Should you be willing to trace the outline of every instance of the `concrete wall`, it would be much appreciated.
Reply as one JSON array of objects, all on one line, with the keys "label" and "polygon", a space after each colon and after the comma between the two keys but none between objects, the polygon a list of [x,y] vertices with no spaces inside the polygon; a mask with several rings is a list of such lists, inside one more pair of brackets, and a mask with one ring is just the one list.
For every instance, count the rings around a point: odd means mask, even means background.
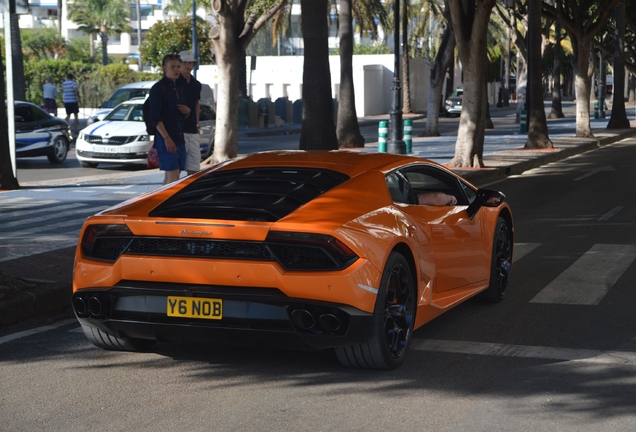
[{"label": "concrete wall", "polygon": [[[394,56],[390,55],[356,55],[353,59],[353,70],[356,100],[356,109],[358,117],[388,113],[391,107],[392,97],[391,91],[393,78]],[[256,61],[256,69],[248,73],[247,80],[252,99],[256,101],[262,98],[268,98],[275,100],[281,97],[288,97],[291,102],[302,98],[302,90],[303,56],[272,56],[270,57],[258,57]],[[425,112],[428,97],[429,79],[429,67],[423,59],[412,59],[410,65],[411,87],[411,99],[414,112]],[[216,65],[205,65],[198,68],[197,77],[201,82],[210,85],[216,94],[218,86],[218,71]],[[329,56],[332,88],[332,97],[337,99],[340,82],[340,56]],[[246,61],[249,66],[249,56]]]}]

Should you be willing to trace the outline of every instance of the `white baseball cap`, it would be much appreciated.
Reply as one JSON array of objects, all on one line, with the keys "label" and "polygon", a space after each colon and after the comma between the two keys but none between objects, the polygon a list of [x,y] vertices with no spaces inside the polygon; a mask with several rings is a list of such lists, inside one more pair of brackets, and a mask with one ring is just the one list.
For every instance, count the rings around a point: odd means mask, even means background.
[{"label": "white baseball cap", "polygon": [[179,54],[180,57],[182,62],[197,62],[197,59],[196,59],[191,51],[181,51]]}]

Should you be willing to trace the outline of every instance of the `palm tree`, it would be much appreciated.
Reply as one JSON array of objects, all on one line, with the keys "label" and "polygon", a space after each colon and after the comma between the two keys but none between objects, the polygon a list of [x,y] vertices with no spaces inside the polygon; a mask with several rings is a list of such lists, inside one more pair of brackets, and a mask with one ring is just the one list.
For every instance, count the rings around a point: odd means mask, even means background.
[{"label": "palm tree", "polygon": [[130,15],[130,3],[126,0],[75,0],[68,5],[68,18],[79,25],[78,29],[89,34],[99,34],[102,44],[102,65],[108,65],[108,57],[107,48],[109,35],[113,33],[128,33],[132,31],[132,27],[129,25]]},{"label": "palm tree", "polygon": [[300,140],[300,150],[336,150],[338,146],[333,118],[333,110],[331,94],[331,79],[329,70],[328,33],[328,0],[301,0],[302,26],[304,49],[303,85],[302,90],[303,112]]},{"label": "palm tree", "polygon": [[[167,12],[180,17],[187,17],[192,15],[192,0],[170,0],[168,4],[163,8],[164,12]],[[196,4],[197,8],[203,8],[207,10],[211,8],[211,0],[196,0]]]}]

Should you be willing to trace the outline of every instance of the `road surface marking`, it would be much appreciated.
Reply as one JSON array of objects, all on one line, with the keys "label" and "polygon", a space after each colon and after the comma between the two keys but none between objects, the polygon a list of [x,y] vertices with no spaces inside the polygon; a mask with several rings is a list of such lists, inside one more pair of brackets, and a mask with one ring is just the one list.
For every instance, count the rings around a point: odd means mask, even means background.
[{"label": "road surface marking", "polygon": [[0,345],[15,340],[41,333],[56,329],[70,324],[77,323],[77,321],[75,318],[71,318],[49,325],[36,328],[15,333],[2,337],[0,337]]},{"label": "road surface marking", "polygon": [[475,355],[502,357],[532,358],[567,361],[580,361],[598,363],[631,363],[636,365],[636,353],[625,351],[606,351],[591,349],[583,349],[517,345],[461,341],[435,340],[412,340],[411,349],[418,351],[428,351]]},{"label": "road surface marking", "polygon": [[574,305],[597,305],[604,296],[636,258],[636,245],[620,245],[596,244],[567,269],[551,282],[529,302],[534,303],[567,304]]},{"label": "road surface marking", "polygon": [[[46,212],[48,214],[48,218],[54,217],[54,215],[51,215],[51,211],[55,211],[69,209],[86,206],[88,204],[82,203],[76,203],[62,204],[54,206],[49,206],[43,207],[39,201],[38,203],[28,207],[28,214],[29,218],[34,214]],[[17,210],[14,208],[10,209],[15,211],[9,211],[0,213],[3,218],[7,218],[20,217],[22,221],[29,219],[25,217],[25,212],[22,210]],[[27,207],[27,206],[20,206],[23,208]],[[2,226],[6,226],[4,222]]]},{"label": "road surface marking", "polygon": [[539,243],[515,243],[514,246],[513,262],[516,262],[536,248],[542,244]]},{"label": "road surface marking", "polygon": [[616,207],[598,219],[599,222],[603,222],[608,220],[618,213],[619,212],[625,207],[622,206],[618,206]]},{"label": "road surface marking", "polygon": [[574,181],[578,181],[584,179],[600,172],[606,171],[610,171],[611,172],[616,171],[616,169],[610,166],[607,166],[599,168],[590,171],[583,175],[579,177],[574,179]]}]

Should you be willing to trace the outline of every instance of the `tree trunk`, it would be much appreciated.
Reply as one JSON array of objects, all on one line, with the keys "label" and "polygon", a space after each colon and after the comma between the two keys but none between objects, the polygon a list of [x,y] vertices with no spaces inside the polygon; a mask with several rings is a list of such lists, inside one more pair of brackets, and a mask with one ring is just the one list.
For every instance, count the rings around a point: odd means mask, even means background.
[{"label": "tree trunk", "polygon": [[19,24],[19,15],[15,14],[10,14],[10,24],[12,52],[13,70],[13,88],[15,101],[16,100],[26,101],[26,90],[22,48]]},{"label": "tree trunk", "polygon": [[574,50],[575,60],[574,64],[576,108],[576,137],[593,137],[590,122],[590,100],[591,80],[593,68],[590,61],[590,40],[586,38],[578,38],[574,46]]},{"label": "tree trunk", "polygon": [[107,50],[108,38],[108,34],[105,30],[101,30],[99,34],[101,39],[102,45],[102,62],[103,66],[108,65],[108,54]]},{"label": "tree trunk", "polygon": [[245,57],[241,57],[242,50],[238,46],[236,23],[231,15],[218,15],[218,24],[211,29],[210,36],[214,44],[219,77],[218,82],[216,116],[215,145],[210,162],[219,163],[237,156],[238,150],[238,101],[239,75],[241,67],[241,62],[245,63]]},{"label": "tree trunk", "polygon": [[[20,188],[19,183],[13,173],[9,144],[8,127],[7,108],[5,103],[0,103],[0,190],[12,190]],[[5,100],[6,96],[5,81],[3,71],[4,68],[0,68],[0,100]]]},{"label": "tree trunk", "polygon": [[403,113],[412,113],[410,94],[410,80],[408,46],[408,0],[403,0],[404,4],[402,11],[402,69],[401,73],[402,77],[402,109]]},{"label": "tree trunk", "polygon": [[430,73],[430,88],[427,107],[426,122],[426,128],[424,132],[421,136],[439,136],[439,117],[443,101],[442,96],[446,74],[447,71],[454,61],[455,39],[451,26],[446,26],[440,47],[433,66]]},{"label": "tree trunk", "polygon": [[352,60],[354,43],[351,8],[351,0],[341,0],[340,5],[340,19],[339,23],[340,45],[340,79],[338,119],[337,123],[336,132],[339,148],[350,148],[363,147],[365,140],[360,132],[355,104],[355,98]]},{"label": "tree trunk", "polygon": [[613,75],[614,73],[613,92],[613,98],[611,116],[606,129],[630,129],[630,122],[626,113],[624,92],[625,88],[625,4],[621,3],[614,12],[614,17],[616,25],[614,36]]},{"label": "tree trunk", "polygon": [[63,10],[63,0],[57,0],[57,30],[59,35],[63,34],[62,33],[62,20],[63,14],[62,16]]},{"label": "tree trunk", "polygon": [[484,83],[486,79],[484,66],[487,54],[487,33],[490,16],[495,0],[468,1],[450,0],[451,19],[464,72],[463,104],[455,150],[455,155],[448,165],[454,167],[483,167],[483,151],[485,132],[485,114],[483,108],[484,98],[486,98]]},{"label": "tree trunk", "polygon": [[555,23],[555,44],[553,56],[554,56],[552,77],[553,79],[552,104],[551,111],[549,117],[550,119],[561,118],[565,117],[562,110],[561,73],[562,47],[561,48],[562,32],[560,23]]},{"label": "tree trunk", "polygon": [[544,91],[543,86],[541,62],[542,54],[541,13],[541,2],[537,1],[528,1],[528,32],[529,36],[528,63],[529,77],[527,89],[529,97],[528,128],[528,138],[524,148],[552,148],[553,144],[549,137],[543,98]]},{"label": "tree trunk", "polygon": [[302,92],[303,114],[300,138],[300,150],[336,150],[338,146],[334,122],[329,63],[328,38],[328,0],[301,0],[301,13],[304,48],[303,83]]}]

